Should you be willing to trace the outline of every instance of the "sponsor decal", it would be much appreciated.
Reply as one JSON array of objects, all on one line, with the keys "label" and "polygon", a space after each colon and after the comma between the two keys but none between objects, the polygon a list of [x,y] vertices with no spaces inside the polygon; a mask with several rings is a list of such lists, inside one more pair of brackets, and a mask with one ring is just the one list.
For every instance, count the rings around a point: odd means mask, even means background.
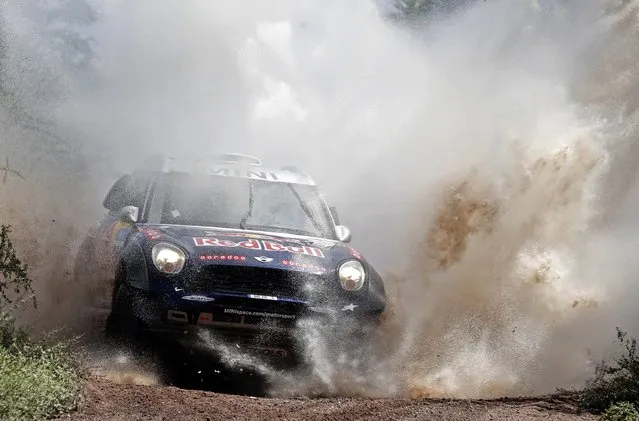
[{"label": "sponsor decal", "polygon": [[265,251],[287,251],[296,254],[308,255],[318,257],[324,258],[324,255],[321,249],[315,247],[305,246],[285,246],[280,243],[273,241],[268,241],[264,240],[262,242]]},{"label": "sponsor decal", "polygon": [[349,311],[354,312],[354,309],[359,306],[352,303],[348,305],[347,305],[342,308],[342,311]]},{"label": "sponsor decal", "polygon": [[246,349],[250,352],[257,355],[265,357],[269,357],[286,358],[288,355],[288,350],[281,348],[274,348],[254,346],[248,346]]},{"label": "sponsor decal", "polygon": [[149,228],[145,228],[140,231],[148,238],[146,239],[155,240],[160,239],[162,234],[159,230]]},{"label": "sponsor decal", "polygon": [[215,301],[215,298],[207,297],[208,296],[194,295],[190,295],[181,297],[184,300],[200,302],[210,302]]},{"label": "sponsor decal", "polygon": [[122,242],[124,241],[131,230],[132,229],[128,227],[124,227],[116,231],[115,243],[116,242]]},{"label": "sponsor decal", "polygon": [[252,311],[242,310],[230,308],[225,308],[224,311],[225,314],[232,314],[246,316],[252,316],[273,318],[290,319],[296,319],[295,315],[276,313],[272,313],[257,311]]},{"label": "sponsor decal", "polygon": [[249,178],[262,180],[279,181],[279,179],[275,173],[269,171],[251,170],[246,170],[238,168],[218,167],[213,167],[210,172],[213,176],[214,175]]},{"label": "sponsor decal", "polygon": [[269,300],[273,301],[277,301],[278,299],[278,298],[273,296],[257,295],[249,294],[249,298],[256,299]]},{"label": "sponsor decal", "polygon": [[254,259],[260,262],[264,263],[268,263],[273,261],[274,259],[269,257],[263,256],[259,256],[261,257],[254,257]]},{"label": "sponsor decal", "polygon": [[101,235],[102,235],[102,239],[107,242],[113,242],[116,236],[116,230],[120,227],[122,223],[120,221],[116,220],[117,221],[113,222],[105,228]]},{"label": "sponsor decal", "polygon": [[200,313],[199,317],[198,318],[197,324],[206,325],[214,324],[213,323],[213,317],[212,313]]},{"label": "sponsor decal", "polygon": [[296,267],[302,269],[320,271],[318,272],[323,272],[326,270],[322,267],[317,265],[299,262],[288,260],[284,260],[280,262],[282,265],[287,266]]},{"label": "sponsor decal", "polygon": [[303,244],[308,244],[319,247],[323,249],[328,249],[332,247],[336,244],[336,241],[332,240],[315,238],[306,238],[308,239],[301,240]]},{"label": "sponsor decal", "polygon": [[246,233],[221,232],[215,231],[205,231],[203,236],[214,237],[223,237],[238,238],[242,238],[270,240],[277,240],[281,238],[269,235]]},{"label": "sponsor decal", "polygon": [[352,256],[356,258],[361,260],[362,259],[362,255],[357,250],[350,246],[348,246],[349,251],[351,255]]},{"label": "sponsor decal", "polygon": [[336,310],[330,308],[316,307],[308,307],[308,309],[312,311],[317,313],[328,314],[335,314]]},{"label": "sponsor decal", "polygon": [[113,257],[111,258],[115,258],[115,254],[119,252],[120,247],[126,238],[131,229],[132,225],[131,223],[127,223],[117,220],[116,221],[107,226],[102,234],[102,237],[105,242],[105,247],[107,247],[107,251],[104,251]]},{"label": "sponsor decal", "polygon": [[272,240],[262,240],[252,239],[238,242],[211,237],[193,237],[196,246],[201,247],[211,247],[242,248],[252,250],[263,250],[269,252],[288,252],[296,254],[318,257],[324,258],[325,257],[321,249],[314,247],[301,245],[299,246],[288,246]]},{"label": "sponsor decal", "polygon": [[201,255],[199,260],[204,260],[209,261],[213,260],[218,261],[245,261],[247,260],[246,256],[232,255]]},{"label": "sponsor decal", "polygon": [[261,246],[260,242],[254,239],[243,241],[237,242],[229,240],[225,240],[211,237],[194,237],[195,245],[199,247],[223,247],[234,248],[238,247],[253,250],[261,250]]},{"label": "sponsor decal", "polygon": [[[258,234],[247,232],[240,232],[238,233],[234,232],[212,231],[204,231],[203,236],[214,237],[244,238],[264,240],[282,241],[282,237],[264,234]],[[322,239],[312,238],[303,239],[286,237],[285,241],[288,243],[292,243],[302,245],[310,245],[326,249],[332,247],[335,243],[335,241]]]}]

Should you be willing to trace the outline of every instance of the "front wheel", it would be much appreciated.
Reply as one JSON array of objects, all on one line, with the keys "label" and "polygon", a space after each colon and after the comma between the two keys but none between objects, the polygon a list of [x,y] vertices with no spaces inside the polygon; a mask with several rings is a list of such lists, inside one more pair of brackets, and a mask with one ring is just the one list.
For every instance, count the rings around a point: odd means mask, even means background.
[{"label": "front wheel", "polygon": [[106,342],[116,345],[124,345],[130,347],[138,347],[141,343],[141,333],[142,323],[136,314],[135,305],[137,301],[135,291],[125,284],[121,284],[114,293],[111,311],[106,321],[105,336]]}]

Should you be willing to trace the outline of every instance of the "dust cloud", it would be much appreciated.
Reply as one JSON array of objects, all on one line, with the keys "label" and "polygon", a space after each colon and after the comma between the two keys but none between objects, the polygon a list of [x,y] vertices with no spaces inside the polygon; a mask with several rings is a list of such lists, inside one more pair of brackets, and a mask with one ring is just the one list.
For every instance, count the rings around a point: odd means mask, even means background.
[{"label": "dust cloud", "polygon": [[[99,59],[97,86],[90,90],[72,88],[63,101],[45,107],[69,136],[81,143],[83,152],[110,164],[92,178],[94,188],[74,202],[87,207],[82,216],[98,215],[87,201],[98,203],[110,180],[154,151],[177,156],[229,151],[259,155],[269,164],[295,163],[313,174],[354,232],[354,244],[386,275],[390,304],[381,327],[364,344],[334,343],[327,326],[305,326],[299,331],[314,367],[310,377],[278,379],[274,394],[411,395],[478,397],[549,392],[582,383],[591,371],[593,362],[607,355],[614,343],[615,325],[634,334],[636,292],[632,287],[639,265],[634,255],[639,227],[634,219],[639,201],[637,185],[637,139],[639,8],[637,1],[490,1],[472,3],[432,20],[414,31],[390,24],[373,1],[280,1],[277,7],[260,2],[200,1],[182,2],[141,0],[133,4],[114,0],[100,5],[100,17],[91,29]],[[353,328],[336,319],[338,329]],[[47,233],[50,226],[39,224],[38,231]]]}]

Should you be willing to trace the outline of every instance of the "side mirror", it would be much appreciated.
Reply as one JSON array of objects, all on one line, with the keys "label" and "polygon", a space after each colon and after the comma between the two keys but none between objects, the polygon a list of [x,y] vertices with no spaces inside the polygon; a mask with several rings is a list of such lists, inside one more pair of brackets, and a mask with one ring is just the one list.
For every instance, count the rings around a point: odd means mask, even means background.
[{"label": "side mirror", "polygon": [[352,237],[350,229],[345,226],[341,225],[337,225],[336,227],[336,231],[339,241],[346,243],[350,242]]},{"label": "side mirror", "polygon": [[138,220],[139,208],[134,206],[125,206],[120,210],[119,215],[119,221],[127,223],[136,223]]}]

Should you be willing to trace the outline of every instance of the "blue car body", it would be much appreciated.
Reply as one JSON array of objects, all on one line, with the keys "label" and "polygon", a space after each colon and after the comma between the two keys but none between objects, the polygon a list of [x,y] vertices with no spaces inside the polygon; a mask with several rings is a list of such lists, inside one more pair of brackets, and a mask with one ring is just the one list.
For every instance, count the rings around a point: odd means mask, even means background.
[{"label": "blue car body", "polygon": [[[347,243],[351,240],[340,231],[335,210],[327,206],[317,187],[302,173],[294,173],[298,178],[286,177],[292,173],[251,167],[249,172],[237,170],[246,167],[228,160],[205,175],[214,181],[221,177],[235,177],[251,181],[251,171],[257,175],[256,183],[275,182],[262,179],[265,172],[270,171],[276,182],[302,186],[312,194],[315,215],[322,220],[322,235],[309,235],[279,228],[240,226],[228,223],[214,225],[170,223],[180,212],[174,209],[162,216],[156,201],[164,179],[179,175],[181,183],[198,175],[163,169],[141,169],[118,180],[105,199],[104,205],[109,211],[105,218],[89,235],[77,259],[83,269],[102,267],[97,279],[105,285],[97,295],[108,293],[109,321],[112,325],[131,327],[172,340],[190,338],[195,330],[203,328],[233,340],[241,340],[263,353],[287,354],[286,348],[300,320],[307,318],[325,319],[327,323],[339,323],[344,320],[374,320],[385,310],[386,300],[382,277],[360,252]],[[165,273],[154,263],[153,248],[159,244],[177,248],[184,257],[183,268],[177,273]],[[338,270],[344,262],[360,262],[365,272],[364,286],[350,292],[342,286]],[[135,215],[128,219],[122,208],[134,209]],[[271,338],[271,342],[262,342],[261,337]]]}]

